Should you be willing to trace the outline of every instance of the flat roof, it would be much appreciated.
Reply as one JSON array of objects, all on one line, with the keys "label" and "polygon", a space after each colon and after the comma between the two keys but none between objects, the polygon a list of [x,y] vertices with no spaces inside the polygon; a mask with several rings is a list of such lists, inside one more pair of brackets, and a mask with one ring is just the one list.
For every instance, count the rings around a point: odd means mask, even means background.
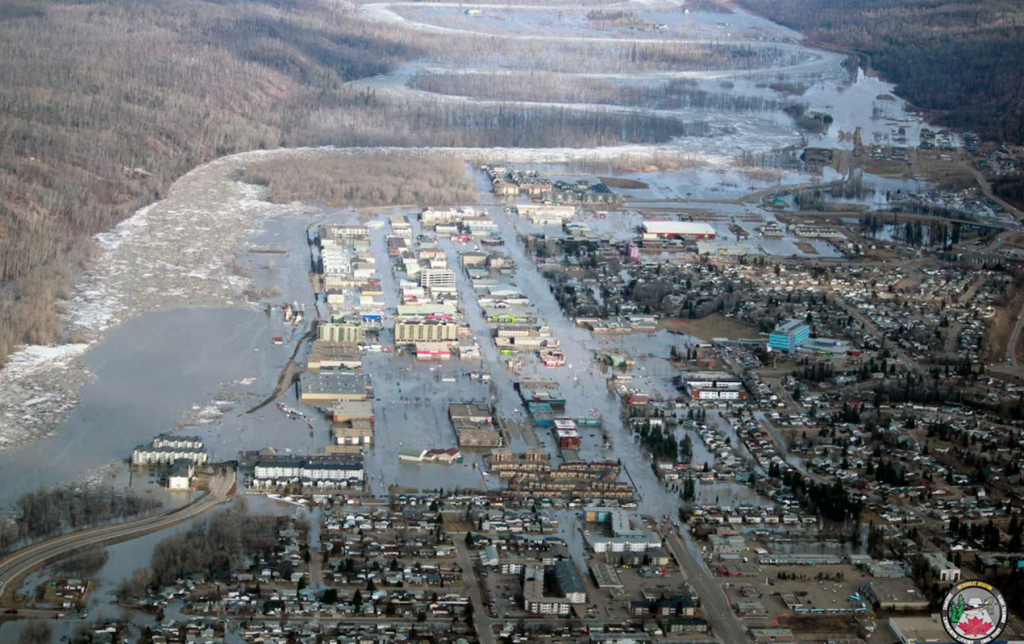
[{"label": "flat roof", "polygon": [[785,320],[779,323],[773,331],[773,333],[792,333],[798,331],[802,327],[807,326],[806,322],[802,319],[794,318],[793,319]]},{"label": "flat roof", "polygon": [[457,403],[449,404],[448,410],[450,418],[486,416],[492,416],[491,406],[486,403],[478,403]]},{"label": "flat roof", "polygon": [[323,371],[319,372],[304,372],[300,377],[301,388],[304,393],[333,394],[367,394],[370,388],[370,379],[366,374],[346,371]]},{"label": "flat roof", "polygon": [[457,306],[454,304],[425,304],[416,305],[398,305],[398,316],[416,316],[439,315],[445,315],[454,316],[457,312]]},{"label": "flat roof", "polygon": [[949,637],[938,620],[930,617],[895,617],[889,619],[890,630],[900,635],[902,641],[918,643],[947,641]]},{"label": "flat roof", "polygon": [[374,416],[373,401],[339,401],[334,403],[331,408],[332,415],[356,418],[362,417],[367,418]]},{"label": "flat roof", "polygon": [[361,362],[361,350],[357,343],[339,343],[316,340],[312,343],[312,350],[309,359],[310,362],[332,361],[357,361]]},{"label": "flat roof", "polygon": [[622,583],[615,569],[609,564],[597,562],[590,562],[589,568],[595,580],[596,585],[601,588],[622,588]]},{"label": "flat roof", "polygon": [[881,603],[894,602],[928,602],[928,600],[918,588],[913,580],[901,576],[901,578],[872,578],[869,582],[876,596]]},{"label": "flat roof", "polygon": [[318,469],[340,468],[349,469],[361,469],[364,465],[362,455],[344,454],[325,454],[304,456],[288,455],[266,455],[260,454],[254,464],[260,466],[279,466],[314,467]]},{"label": "flat roof", "polygon": [[740,377],[733,373],[725,371],[709,371],[695,371],[685,372],[681,375],[688,380],[724,380],[742,382]]},{"label": "flat roof", "polygon": [[715,235],[716,231],[711,225],[705,222],[656,221],[644,221],[643,226],[645,232],[653,234],[673,234],[696,235]]}]

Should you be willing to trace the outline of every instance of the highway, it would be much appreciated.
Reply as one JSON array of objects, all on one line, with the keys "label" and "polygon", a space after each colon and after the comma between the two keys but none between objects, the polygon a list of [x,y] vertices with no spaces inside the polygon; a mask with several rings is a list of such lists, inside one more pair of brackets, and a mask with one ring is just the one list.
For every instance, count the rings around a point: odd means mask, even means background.
[{"label": "highway", "polygon": [[194,518],[218,506],[226,500],[235,483],[235,472],[215,477],[207,494],[187,505],[156,515],[128,522],[103,526],[60,536],[19,550],[0,560],[0,605],[10,605],[12,598],[9,593],[18,587],[14,584],[30,573],[81,548],[93,545],[108,544],[125,541],[168,528]]}]

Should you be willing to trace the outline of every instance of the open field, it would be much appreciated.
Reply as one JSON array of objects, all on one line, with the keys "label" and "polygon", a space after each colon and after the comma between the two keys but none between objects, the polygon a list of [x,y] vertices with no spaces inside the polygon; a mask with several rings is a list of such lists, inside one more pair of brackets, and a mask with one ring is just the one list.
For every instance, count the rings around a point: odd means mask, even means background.
[{"label": "open field", "polygon": [[708,341],[716,337],[726,337],[732,339],[746,338],[755,339],[763,336],[753,327],[716,313],[703,318],[690,320],[674,318],[662,318],[659,322],[659,328],[667,329],[672,332],[693,336]]},{"label": "open field", "polygon": [[[1010,351],[1009,343],[1021,309],[1024,304],[1024,289],[1016,289],[1012,297],[1005,306],[995,307],[995,315],[990,319],[987,332],[985,336],[981,359],[987,362],[1002,362]],[[1019,344],[1015,351],[1018,361],[1024,361],[1024,354]]]}]

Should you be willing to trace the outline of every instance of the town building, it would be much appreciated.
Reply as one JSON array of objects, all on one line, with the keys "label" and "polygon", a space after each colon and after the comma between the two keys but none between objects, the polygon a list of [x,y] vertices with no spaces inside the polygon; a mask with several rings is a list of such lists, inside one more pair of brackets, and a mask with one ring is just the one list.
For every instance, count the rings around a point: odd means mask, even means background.
[{"label": "town building", "polygon": [[318,335],[318,340],[326,342],[359,344],[364,342],[364,330],[362,325],[358,323],[348,322],[333,323],[321,323],[318,327],[317,331]]},{"label": "town building", "polygon": [[305,402],[332,402],[342,400],[359,401],[366,400],[372,397],[372,389],[369,376],[363,373],[343,371],[304,372],[300,377],[301,400]]},{"label": "town building", "polygon": [[[360,452],[364,446],[372,445],[374,438],[374,425],[372,421],[366,420],[352,420],[340,423],[333,423],[331,431],[334,445],[341,446],[358,447]],[[353,451],[344,449],[335,449],[329,446],[327,450],[329,454],[334,451]]]},{"label": "town building", "polygon": [[456,284],[456,275],[453,270],[446,268],[427,268],[420,271],[420,285],[428,289],[438,289],[436,288],[448,289],[455,288]]},{"label": "town building", "polygon": [[498,223],[486,216],[474,216],[470,217],[463,217],[461,225],[471,236],[478,237],[489,237],[498,233]]},{"label": "town building", "polygon": [[340,401],[335,403],[330,411],[333,420],[332,433],[335,445],[359,446],[372,444],[374,436],[375,415],[372,401]]},{"label": "town building", "polygon": [[708,622],[705,618],[689,617],[678,617],[665,620],[665,631],[671,634],[688,633],[708,633]]},{"label": "town building", "polygon": [[576,213],[576,206],[560,205],[532,204],[521,204],[515,207],[518,215],[529,218],[534,224],[541,225],[552,225],[556,226],[561,225],[575,217]]},{"label": "town building", "polygon": [[920,644],[949,641],[949,637],[936,614],[928,617],[908,617],[890,618],[888,622],[890,630],[896,637],[899,644]]},{"label": "town building", "polygon": [[319,487],[350,486],[352,481],[361,482],[364,477],[364,466],[362,458],[349,455],[324,455],[304,456],[260,454],[253,464],[253,487],[268,487],[292,484]]},{"label": "town building", "polygon": [[652,598],[629,601],[629,611],[632,616],[637,617],[651,616],[660,617],[691,617],[695,616],[696,606],[694,600],[688,595],[675,594]]},{"label": "town building", "polygon": [[395,323],[395,344],[411,344],[419,342],[451,342],[457,340],[458,332],[458,325],[453,322],[442,320],[415,320],[411,321],[400,321]]},{"label": "town building", "polygon": [[322,241],[327,240],[354,240],[368,237],[370,230],[368,226],[360,224],[327,224],[320,227],[320,237]]},{"label": "town building", "polygon": [[584,604],[587,600],[585,584],[575,563],[570,559],[563,559],[556,562],[554,566],[554,575],[555,583],[560,595],[572,604]]},{"label": "town building", "polygon": [[654,221],[644,221],[642,227],[644,238],[671,239],[714,239],[716,235],[715,229],[709,224],[705,222]]},{"label": "town building", "polygon": [[460,221],[465,216],[471,216],[474,214],[472,210],[466,210],[451,208],[444,210],[439,210],[431,208],[425,208],[419,215],[421,225],[425,228],[433,228],[441,224],[445,224]]},{"label": "town building", "polygon": [[750,633],[757,644],[768,644],[774,642],[795,642],[795,636],[792,630],[784,628],[750,628]]},{"label": "town building", "polygon": [[457,421],[464,420],[477,425],[491,425],[493,422],[493,413],[491,407],[486,403],[460,403],[458,404],[450,404],[448,410],[449,416],[452,421]]},{"label": "town building", "polygon": [[947,582],[958,582],[961,578],[961,572],[960,568],[951,562],[943,553],[935,552],[925,553],[921,556],[932,574],[940,581]]},{"label": "town building", "polygon": [[721,371],[701,371],[681,374],[688,394],[695,400],[738,400],[746,398],[747,392],[741,378],[732,373]]},{"label": "town building", "polygon": [[773,330],[769,336],[769,347],[790,353],[795,352],[800,345],[810,337],[810,327],[803,320],[795,319],[791,319],[782,322]]},{"label": "town building", "polygon": [[168,489],[173,490],[190,490],[191,482],[195,475],[195,465],[193,460],[184,458],[175,460],[168,473]]},{"label": "town building", "polygon": [[359,369],[362,365],[362,351],[359,345],[351,343],[340,343],[317,340],[311,344],[311,353],[306,366],[311,370],[317,370]]},{"label": "town building", "polygon": [[758,561],[759,565],[778,565],[782,566],[801,565],[817,566],[830,565],[841,565],[842,559],[836,555],[824,554],[766,554],[759,556]]},{"label": "town building", "polygon": [[146,465],[153,464],[170,465],[180,459],[186,459],[199,464],[208,463],[208,454],[202,439],[198,437],[182,436],[173,436],[164,434],[155,437],[149,445],[136,447],[132,455],[132,463],[138,465]]},{"label": "town building", "polygon": [[871,579],[863,582],[859,589],[865,601],[869,604],[877,605],[878,610],[896,612],[929,610],[930,602],[916,586],[912,579],[904,578],[892,578],[890,579]]},{"label": "town building", "polygon": [[575,421],[568,419],[555,419],[554,424],[556,436],[559,444],[559,448],[563,450],[570,449],[579,449],[581,442],[581,437],[576,427]]},{"label": "town building", "polygon": [[448,361],[451,357],[451,351],[450,344],[446,342],[415,342],[414,349],[418,361]]},{"label": "town building", "polygon": [[601,530],[591,530],[585,534],[585,539],[592,550],[598,553],[618,553],[627,552],[642,553],[648,550],[661,547],[662,539],[651,531],[634,529],[628,514],[624,509],[611,507],[589,506],[584,511],[584,518],[587,523],[597,523],[606,524],[607,533],[602,535]]},{"label": "town building", "polygon": [[463,447],[501,447],[503,443],[502,433],[494,430],[493,423],[493,414],[489,405],[484,403],[449,404],[449,417],[457,436],[458,444]]},{"label": "town building", "polygon": [[600,589],[618,589],[623,587],[621,580],[614,567],[606,563],[590,561],[588,565],[589,570],[596,586]]},{"label": "town building", "polygon": [[403,462],[418,463],[437,463],[449,465],[462,461],[462,453],[456,448],[419,449],[413,448],[402,448],[399,453],[399,460]]},{"label": "town building", "polygon": [[546,615],[568,615],[571,610],[571,604],[566,598],[545,596],[544,588],[545,569],[539,565],[524,566],[523,575],[523,596],[524,608],[528,613]]},{"label": "town building", "polygon": [[707,537],[713,553],[717,555],[728,554],[739,554],[747,551],[748,549],[745,539],[738,535],[726,536],[714,534]]}]

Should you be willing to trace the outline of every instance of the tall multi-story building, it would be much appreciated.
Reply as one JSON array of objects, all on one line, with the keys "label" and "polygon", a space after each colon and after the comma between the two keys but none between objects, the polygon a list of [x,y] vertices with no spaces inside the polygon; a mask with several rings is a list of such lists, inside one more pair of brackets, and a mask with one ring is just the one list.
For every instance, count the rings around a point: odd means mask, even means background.
[{"label": "tall multi-story building", "polygon": [[810,337],[810,328],[804,321],[797,319],[792,319],[781,322],[769,336],[769,347],[787,352],[795,352],[799,345],[805,341]]},{"label": "tall multi-story building", "polygon": [[343,322],[339,323],[323,323],[318,326],[318,340],[325,342],[361,344],[364,339],[364,331],[361,324],[350,322]]},{"label": "tall multi-story building", "polygon": [[566,598],[546,596],[544,592],[544,582],[545,570],[543,566],[537,565],[526,565],[523,570],[523,595],[524,607],[527,612],[533,614],[568,615],[571,609],[571,604]]},{"label": "tall multi-story building", "polygon": [[456,276],[453,270],[445,268],[430,268],[420,271],[420,285],[426,288],[454,288],[456,285]]},{"label": "tall multi-story building", "polygon": [[395,323],[395,340],[397,344],[409,344],[419,342],[444,342],[457,340],[458,324],[446,321],[420,320],[399,322]]}]

